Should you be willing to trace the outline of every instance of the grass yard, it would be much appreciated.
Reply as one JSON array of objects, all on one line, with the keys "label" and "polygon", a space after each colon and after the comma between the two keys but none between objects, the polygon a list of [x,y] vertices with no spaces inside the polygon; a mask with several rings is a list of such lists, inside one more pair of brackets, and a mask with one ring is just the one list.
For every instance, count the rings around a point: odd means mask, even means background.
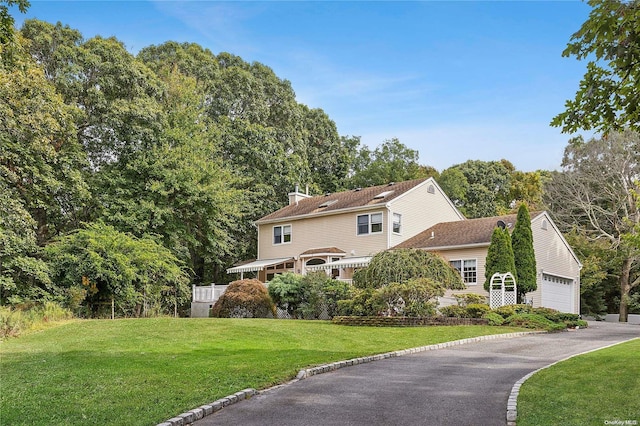
[{"label": "grass yard", "polygon": [[339,326],[327,322],[313,321],[230,319],[158,319],[78,321],[55,328],[0,342],[0,425],[149,425],[156,424],[180,413],[246,388],[261,389],[293,378],[301,368],[345,359],[476,336],[509,332],[520,330],[504,327],[464,326],[399,328],[374,328]]},{"label": "grass yard", "polygon": [[640,338],[629,342],[573,358],[555,365],[536,374],[524,383],[520,391],[518,402],[518,426],[559,425],[567,426],[574,425],[579,426],[615,424],[624,425],[640,425]]}]

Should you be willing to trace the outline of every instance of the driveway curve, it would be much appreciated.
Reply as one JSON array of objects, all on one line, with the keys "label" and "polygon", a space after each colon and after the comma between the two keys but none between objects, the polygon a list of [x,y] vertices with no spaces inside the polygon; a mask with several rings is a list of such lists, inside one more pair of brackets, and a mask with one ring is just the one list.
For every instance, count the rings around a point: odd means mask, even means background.
[{"label": "driveway curve", "polygon": [[636,325],[598,322],[590,322],[588,329],[484,341],[413,354],[340,369],[269,390],[247,400],[230,406],[194,423],[198,426],[219,425],[343,426],[411,424],[416,425],[500,425],[505,426],[507,401],[513,384],[530,372],[570,356],[631,339],[640,336],[640,326]]}]

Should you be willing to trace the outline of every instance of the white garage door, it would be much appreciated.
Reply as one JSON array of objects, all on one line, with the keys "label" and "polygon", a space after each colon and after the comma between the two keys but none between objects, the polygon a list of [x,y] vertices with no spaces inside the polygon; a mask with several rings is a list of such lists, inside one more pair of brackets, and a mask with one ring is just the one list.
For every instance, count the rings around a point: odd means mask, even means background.
[{"label": "white garage door", "polygon": [[573,312],[574,281],[573,280],[548,274],[543,274],[542,287],[542,307],[552,308],[562,312]]}]

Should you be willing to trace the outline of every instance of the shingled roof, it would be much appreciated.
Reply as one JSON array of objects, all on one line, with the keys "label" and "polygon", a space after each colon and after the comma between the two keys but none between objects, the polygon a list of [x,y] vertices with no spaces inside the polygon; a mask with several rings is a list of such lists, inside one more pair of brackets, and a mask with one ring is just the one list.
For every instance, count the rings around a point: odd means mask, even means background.
[{"label": "shingled roof", "polygon": [[[445,222],[437,224],[409,239],[395,246],[394,248],[418,248],[422,249],[480,245],[489,244],[494,229],[500,221],[504,222],[507,227],[512,230],[515,225],[517,214],[490,217],[451,222]],[[531,218],[537,217],[540,212],[531,212]]]},{"label": "shingled roof", "polygon": [[287,218],[310,215],[368,206],[382,206],[429,179],[417,179],[413,180],[357,189],[335,193],[329,193],[324,195],[316,196],[300,200],[295,204],[289,205],[278,210],[258,220],[256,223],[260,223]]}]

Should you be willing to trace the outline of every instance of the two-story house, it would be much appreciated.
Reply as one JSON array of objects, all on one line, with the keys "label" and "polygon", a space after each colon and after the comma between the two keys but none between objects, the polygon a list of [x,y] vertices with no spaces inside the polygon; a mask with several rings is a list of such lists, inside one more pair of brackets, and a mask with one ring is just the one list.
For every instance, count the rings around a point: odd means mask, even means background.
[{"label": "two-story house", "polygon": [[227,270],[228,273],[255,272],[261,281],[267,282],[276,274],[286,272],[305,273],[322,265],[331,265],[332,274],[337,278],[349,280],[355,268],[367,265],[374,254],[392,247],[416,235],[425,229],[438,223],[464,220],[464,216],[458,211],[433,178],[408,181],[315,196],[296,191],[289,194],[289,205],[256,221],[258,232],[257,260],[236,266]]},{"label": "two-story house", "polygon": [[[488,295],[484,288],[484,265],[493,230],[498,225],[512,227],[515,223],[516,215],[465,220],[433,178],[394,183],[313,197],[297,191],[289,194],[289,205],[258,220],[258,259],[228,268],[227,273],[255,273],[260,281],[267,282],[279,273],[292,272],[304,274],[313,270],[325,270],[337,279],[350,281],[356,268],[367,266],[373,255],[389,248],[415,248],[438,252],[459,270],[468,288],[464,291]],[[538,272],[538,290],[526,295],[533,305],[553,308],[566,312],[579,313],[581,263],[546,211],[532,214],[533,241]],[[449,291],[441,303],[451,304],[453,293]]]}]

